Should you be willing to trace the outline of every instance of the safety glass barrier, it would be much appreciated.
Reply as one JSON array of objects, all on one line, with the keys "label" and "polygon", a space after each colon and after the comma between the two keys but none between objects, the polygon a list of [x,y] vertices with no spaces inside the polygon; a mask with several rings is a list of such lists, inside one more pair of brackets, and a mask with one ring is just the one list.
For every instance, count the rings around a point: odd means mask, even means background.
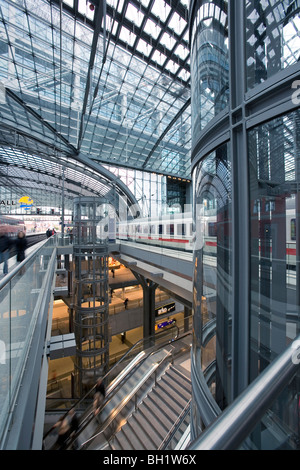
[{"label": "safety glass barrier", "polygon": [[279,356],[249,385],[245,391],[233,401],[209,427],[204,430],[196,440],[189,446],[189,450],[225,450],[248,449],[256,450],[287,449],[299,449],[299,397],[297,383],[299,379],[300,347],[300,336],[286,348],[286,350]]},{"label": "safety glass barrier", "polygon": [[51,237],[42,244],[14,269],[1,280],[0,285],[0,401],[1,405],[0,412],[0,429],[4,430],[6,422],[12,412],[26,362],[35,326],[39,316],[38,299],[43,296],[47,287],[44,281],[53,251],[56,247],[56,237]]}]

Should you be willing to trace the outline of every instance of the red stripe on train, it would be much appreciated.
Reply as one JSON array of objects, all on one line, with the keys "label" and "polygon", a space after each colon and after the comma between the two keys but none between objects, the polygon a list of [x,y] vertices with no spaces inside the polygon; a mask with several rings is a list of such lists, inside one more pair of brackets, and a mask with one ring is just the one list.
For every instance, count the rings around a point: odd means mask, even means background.
[{"label": "red stripe on train", "polygon": [[177,239],[176,238],[172,239],[157,238],[147,237],[143,237],[139,236],[138,239],[149,240],[160,241],[167,242],[184,243],[189,243],[189,240]]}]

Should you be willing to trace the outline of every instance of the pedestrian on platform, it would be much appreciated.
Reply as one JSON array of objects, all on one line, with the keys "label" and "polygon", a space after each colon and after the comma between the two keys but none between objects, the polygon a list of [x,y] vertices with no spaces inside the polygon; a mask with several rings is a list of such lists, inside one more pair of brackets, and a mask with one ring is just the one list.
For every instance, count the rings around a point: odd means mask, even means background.
[{"label": "pedestrian on platform", "polygon": [[4,262],[3,267],[3,273],[5,276],[8,272],[8,263],[11,241],[9,237],[7,236],[3,227],[1,227],[0,230],[0,263]]},{"label": "pedestrian on platform", "polygon": [[124,302],[125,309],[127,309],[128,305],[128,303],[129,299],[127,297]]},{"label": "pedestrian on platform", "polygon": [[15,242],[17,254],[17,260],[18,262],[22,262],[25,258],[25,251],[27,248],[27,240],[23,231],[20,231]]}]

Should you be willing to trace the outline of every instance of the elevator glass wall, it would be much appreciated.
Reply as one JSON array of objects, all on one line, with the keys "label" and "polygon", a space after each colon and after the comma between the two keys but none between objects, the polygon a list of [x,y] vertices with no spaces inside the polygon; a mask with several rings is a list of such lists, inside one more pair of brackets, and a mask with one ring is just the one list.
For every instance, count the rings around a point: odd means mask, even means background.
[{"label": "elevator glass wall", "polygon": [[[193,392],[192,411],[192,437],[196,436],[216,418],[299,334],[300,294],[299,249],[300,218],[299,209],[300,153],[299,149],[300,101],[297,91],[300,69],[298,44],[300,27],[299,2],[291,0],[269,2],[262,0],[249,1],[193,0],[190,6],[190,27],[192,95],[192,162],[195,205],[194,222],[196,227],[193,305],[194,321],[194,337],[192,361]],[[299,447],[300,387],[297,377],[282,393],[256,428],[246,445],[253,449],[294,449]]]}]

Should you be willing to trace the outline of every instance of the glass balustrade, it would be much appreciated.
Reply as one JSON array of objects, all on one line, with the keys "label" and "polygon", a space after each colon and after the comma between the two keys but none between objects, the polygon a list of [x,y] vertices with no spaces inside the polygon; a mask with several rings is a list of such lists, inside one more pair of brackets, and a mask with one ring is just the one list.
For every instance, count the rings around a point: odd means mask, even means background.
[{"label": "glass balustrade", "polygon": [[1,405],[0,412],[0,426],[2,430],[13,408],[21,382],[29,351],[32,338],[40,312],[39,305],[49,286],[46,282],[47,274],[53,252],[56,248],[56,237],[51,237],[14,269],[0,281],[0,401]]}]

